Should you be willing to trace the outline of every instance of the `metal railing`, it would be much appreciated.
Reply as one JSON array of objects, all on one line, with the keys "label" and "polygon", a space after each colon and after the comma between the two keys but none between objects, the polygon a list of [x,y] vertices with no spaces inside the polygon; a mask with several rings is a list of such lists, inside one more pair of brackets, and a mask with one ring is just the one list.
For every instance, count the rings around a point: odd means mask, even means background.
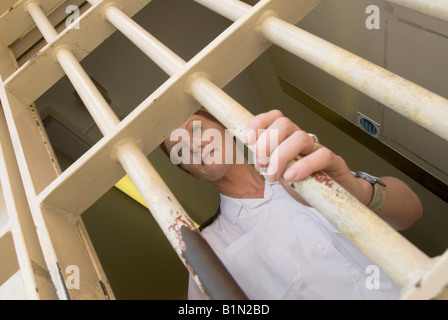
[{"label": "metal railing", "polygon": [[[20,69],[11,73],[2,83],[2,101],[12,139],[23,142],[15,149],[28,198],[47,266],[60,299],[77,298],[66,288],[60,266],[67,266],[70,259],[89,260],[84,265],[90,278],[105,281],[105,276],[84,229],[77,218],[124,173],[128,174],[172,246],[206,297],[214,299],[246,298],[241,290],[197,230],[194,223],[168,188],[146,157],[172,130],[202,105],[236,135],[242,142],[245,129],[253,115],[220,88],[226,84],[273,44],[280,46],[405,116],[437,135],[448,140],[448,132],[443,120],[448,118],[448,100],[301,29],[294,25],[322,2],[295,0],[261,0],[253,7],[236,0],[194,0],[235,22],[230,27],[189,62],[185,61],[136,23],[111,0],[87,0],[92,6],[76,23],[87,21],[113,25],[171,77],[121,122],[97,89],[79,63],[80,56],[74,53],[73,43],[77,42],[70,27],[60,35],[49,22],[40,4],[46,1],[35,0],[23,3],[23,10],[28,12],[48,43],[39,55]],[[448,282],[448,273],[443,270],[448,264],[447,254],[437,259],[431,259],[362,204],[324,173],[318,172],[294,185],[294,189],[309,203],[318,210],[401,287],[403,298],[433,298],[440,294]],[[52,74],[41,84],[32,74],[55,66],[54,57],[68,77],[105,137],[71,167],[62,173],[50,164],[55,160],[47,149],[36,150],[24,141],[23,121],[13,115],[24,109],[30,122],[37,115],[26,108],[62,74]],[[444,1],[411,1],[391,1],[446,20],[447,5]],[[78,246],[70,256],[61,252],[57,243],[62,238],[51,229],[61,223]],[[28,160],[31,152],[38,152],[46,161],[48,169],[55,171],[44,178]],[[110,288],[104,285],[85,288],[78,297],[110,297]],[[231,63],[227,53],[231,47],[239,49],[239,61]],[[34,126],[32,134],[47,143],[46,136]],[[95,183],[83,189],[81,181],[87,177]],[[141,7],[150,1],[139,0],[136,7]],[[214,61],[229,67],[218,69]],[[24,90],[30,83],[38,89]],[[171,105],[183,105],[182,110]]]}]

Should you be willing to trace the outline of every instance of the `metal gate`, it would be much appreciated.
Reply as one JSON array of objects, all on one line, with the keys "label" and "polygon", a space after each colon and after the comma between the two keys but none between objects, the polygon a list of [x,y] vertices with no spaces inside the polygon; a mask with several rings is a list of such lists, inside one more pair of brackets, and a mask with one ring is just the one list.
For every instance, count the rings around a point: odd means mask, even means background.
[{"label": "metal gate", "polygon": [[[232,25],[187,63],[130,18],[151,0],[87,0],[92,6],[61,33],[56,32],[47,15],[66,1],[59,0],[20,0],[0,18],[0,94],[3,110],[0,114],[0,175],[7,221],[0,230],[0,243],[14,243],[16,258],[6,267],[11,277],[18,269],[23,279],[27,297],[33,299],[115,299],[80,216],[125,174],[129,176],[174,249],[206,297],[213,299],[244,299],[244,295],[197,230],[195,225],[148,160],[147,156],[185,119],[203,106],[241,139],[252,114],[221,89],[272,45],[280,46],[403,115],[447,141],[448,129],[444,123],[448,116],[448,100],[295,26],[299,21],[320,4],[321,0],[261,0],[253,7],[237,0],[194,0],[202,5],[233,21]],[[432,260],[323,173],[319,172],[295,185],[296,191],[319,211],[402,288],[402,299],[447,298],[448,253]],[[119,120],[79,62],[117,29],[171,77],[123,120]],[[60,169],[34,102],[63,75],[67,75],[104,137],[63,173]],[[46,46],[19,68],[8,47],[33,25],[37,26],[47,42]],[[448,4],[442,0],[391,0],[390,2],[448,21]],[[66,270],[74,265],[79,266],[82,285],[78,290],[66,286],[68,280]],[[231,54],[238,47],[238,60]]]}]

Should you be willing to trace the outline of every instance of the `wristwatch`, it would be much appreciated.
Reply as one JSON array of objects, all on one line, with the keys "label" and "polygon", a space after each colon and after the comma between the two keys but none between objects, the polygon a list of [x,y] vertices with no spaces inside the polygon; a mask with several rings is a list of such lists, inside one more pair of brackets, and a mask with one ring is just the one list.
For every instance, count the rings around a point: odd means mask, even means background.
[{"label": "wristwatch", "polygon": [[354,175],[358,178],[364,179],[372,184],[374,188],[374,192],[373,197],[370,204],[369,203],[368,208],[372,210],[373,212],[378,213],[384,205],[386,198],[386,184],[377,177],[371,175],[367,173],[360,171],[359,171]]}]

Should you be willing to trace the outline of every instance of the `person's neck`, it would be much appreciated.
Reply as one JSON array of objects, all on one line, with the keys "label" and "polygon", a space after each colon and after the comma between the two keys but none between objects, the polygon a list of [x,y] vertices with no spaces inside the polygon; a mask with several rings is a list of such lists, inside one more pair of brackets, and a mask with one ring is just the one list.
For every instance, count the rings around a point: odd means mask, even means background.
[{"label": "person's neck", "polygon": [[246,163],[244,164],[232,166],[223,178],[213,183],[220,191],[223,195],[239,199],[251,199],[264,198],[265,181],[263,177],[254,169],[252,165]]}]

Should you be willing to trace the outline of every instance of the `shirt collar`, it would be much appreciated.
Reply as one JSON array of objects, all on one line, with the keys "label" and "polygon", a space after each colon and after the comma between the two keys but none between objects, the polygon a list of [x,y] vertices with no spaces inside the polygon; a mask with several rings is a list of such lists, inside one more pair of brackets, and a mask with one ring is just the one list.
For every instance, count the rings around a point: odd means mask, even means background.
[{"label": "shirt collar", "polygon": [[220,194],[221,200],[221,214],[232,223],[235,225],[241,213],[244,206],[250,209],[253,209],[271,200],[274,194],[274,190],[271,186],[279,182],[270,183],[266,178],[265,183],[264,198],[254,199],[242,199],[234,198]]}]

